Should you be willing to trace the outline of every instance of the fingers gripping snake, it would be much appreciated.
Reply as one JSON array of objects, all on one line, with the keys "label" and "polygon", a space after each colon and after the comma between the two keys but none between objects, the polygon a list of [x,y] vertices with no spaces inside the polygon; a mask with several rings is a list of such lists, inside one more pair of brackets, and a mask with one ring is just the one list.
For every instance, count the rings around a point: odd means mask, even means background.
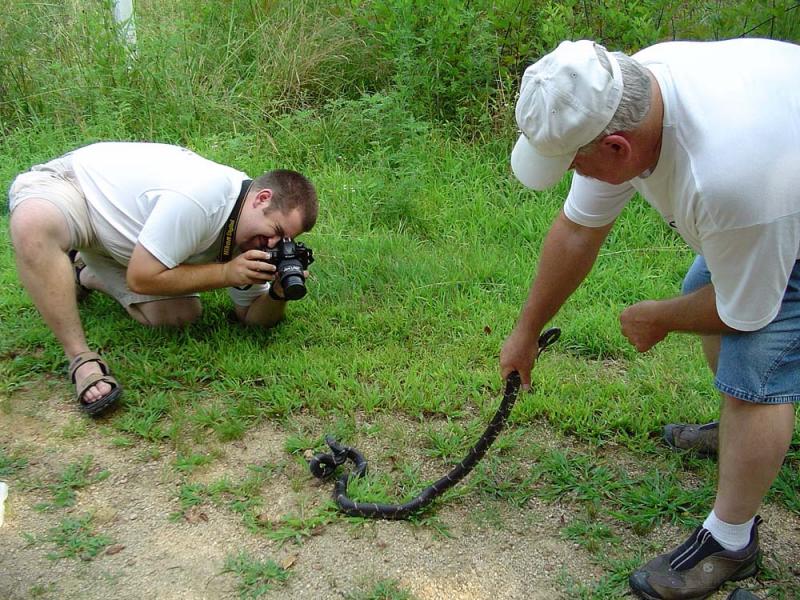
[{"label": "fingers gripping snake", "polygon": [[[487,428],[463,460],[444,476],[426,488],[412,500],[402,504],[386,504],[354,501],[347,496],[347,487],[350,477],[357,478],[364,476],[367,469],[367,460],[355,449],[338,443],[332,436],[326,436],[325,440],[332,452],[316,454],[311,460],[309,466],[313,475],[322,479],[330,477],[340,465],[349,460],[354,463],[355,469],[351,474],[345,473],[340,476],[335,483],[333,497],[342,512],[348,515],[368,518],[397,520],[404,519],[427,505],[434,499],[466,477],[483,457],[503,428],[516,400],[521,383],[519,373],[515,371],[507,377],[503,400]],[[543,332],[538,341],[538,355],[559,338],[561,331],[556,327]]]}]

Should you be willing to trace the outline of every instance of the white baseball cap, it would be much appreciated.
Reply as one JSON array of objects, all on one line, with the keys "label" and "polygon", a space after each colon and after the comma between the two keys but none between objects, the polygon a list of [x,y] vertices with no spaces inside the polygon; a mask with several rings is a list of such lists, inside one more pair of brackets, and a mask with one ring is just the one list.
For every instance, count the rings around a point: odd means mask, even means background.
[{"label": "white baseball cap", "polygon": [[[526,69],[522,79],[515,113],[517,123],[522,133],[512,150],[511,167],[517,179],[527,187],[537,190],[547,189],[557,183],[569,168],[579,149],[595,139],[610,122],[620,102],[623,88],[622,76],[617,60],[602,47],[588,40],[574,42],[564,41],[554,50]],[[602,65],[597,55],[596,48],[605,53],[612,68],[611,73]]]}]

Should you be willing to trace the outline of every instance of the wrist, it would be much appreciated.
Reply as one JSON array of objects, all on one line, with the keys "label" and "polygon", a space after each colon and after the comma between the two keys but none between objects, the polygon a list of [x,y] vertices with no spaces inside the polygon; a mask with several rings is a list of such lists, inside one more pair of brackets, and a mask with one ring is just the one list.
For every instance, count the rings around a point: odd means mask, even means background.
[{"label": "wrist", "polygon": [[[641,307],[643,317],[650,326],[656,327],[669,332],[682,330],[679,316],[684,313],[679,304],[675,302],[676,299],[665,299],[663,300],[646,300],[639,303]],[[682,298],[680,297],[677,300],[679,303]]]},{"label": "wrist", "polygon": [[537,320],[532,320],[530,321],[521,319],[516,325],[513,333],[522,341],[527,344],[531,344],[537,340],[544,326]]}]

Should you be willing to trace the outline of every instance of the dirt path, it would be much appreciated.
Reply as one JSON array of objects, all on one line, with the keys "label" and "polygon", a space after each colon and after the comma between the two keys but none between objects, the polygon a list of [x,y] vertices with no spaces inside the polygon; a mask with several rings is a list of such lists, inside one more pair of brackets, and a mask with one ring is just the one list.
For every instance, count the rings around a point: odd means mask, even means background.
[{"label": "dirt path", "polygon": [[[0,438],[8,451],[18,452],[31,462],[19,474],[22,481],[50,480],[66,466],[91,455],[96,470],[107,470],[110,476],[77,491],[76,505],[41,513],[31,507],[48,499],[48,489],[26,489],[12,481],[5,526],[0,529],[0,599],[45,598],[96,600],[238,598],[238,575],[223,572],[226,558],[243,551],[261,560],[269,558],[289,568],[288,582],[264,597],[311,600],[339,598],[372,589],[379,580],[393,580],[419,600],[458,599],[566,599],[565,578],[591,585],[603,575],[588,553],[558,534],[572,516],[572,508],[534,500],[520,510],[500,503],[472,506],[471,501],[444,506],[437,513],[451,537],[440,536],[434,529],[401,522],[372,522],[361,525],[342,520],[322,527],[300,544],[275,542],[246,528],[240,515],[223,506],[204,504],[201,511],[176,520],[169,516],[180,508],[177,497],[183,478],[175,469],[175,454],[161,447],[160,457],[143,458],[147,453],[143,447],[116,448],[111,435],[92,424],[72,440],[60,434],[78,419],[73,407],[53,398],[39,405],[34,414],[0,415]],[[237,481],[247,474],[247,465],[269,463],[284,465],[270,479],[264,492],[271,498],[264,506],[264,519],[278,519],[283,515],[309,513],[330,494],[329,484],[318,484],[302,474],[302,465],[288,456],[284,448],[287,434],[266,423],[250,431],[243,440],[221,445],[214,463],[191,478],[193,482],[210,482],[225,476]],[[54,548],[52,543],[36,541],[65,517],[93,514],[93,525],[114,540],[113,554],[104,553],[89,561],[68,558],[52,561],[45,556]],[[784,510],[768,506],[763,532],[766,552],[774,552],[786,560],[800,554],[800,519]],[[656,541],[668,546],[682,535],[679,530],[665,530]]]}]

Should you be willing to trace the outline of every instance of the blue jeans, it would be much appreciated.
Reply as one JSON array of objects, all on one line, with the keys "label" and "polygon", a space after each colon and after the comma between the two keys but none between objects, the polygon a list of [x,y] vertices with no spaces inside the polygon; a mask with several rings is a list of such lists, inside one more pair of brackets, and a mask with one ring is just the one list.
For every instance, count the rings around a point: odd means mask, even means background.
[{"label": "blue jeans", "polygon": [[[714,385],[723,393],[738,399],[755,403],[776,404],[800,402],[800,261],[796,261],[779,312],[772,322],[757,331],[722,334],[718,365]],[[703,256],[698,256],[688,271],[683,283],[682,292],[688,294],[711,282],[711,277]]]}]

